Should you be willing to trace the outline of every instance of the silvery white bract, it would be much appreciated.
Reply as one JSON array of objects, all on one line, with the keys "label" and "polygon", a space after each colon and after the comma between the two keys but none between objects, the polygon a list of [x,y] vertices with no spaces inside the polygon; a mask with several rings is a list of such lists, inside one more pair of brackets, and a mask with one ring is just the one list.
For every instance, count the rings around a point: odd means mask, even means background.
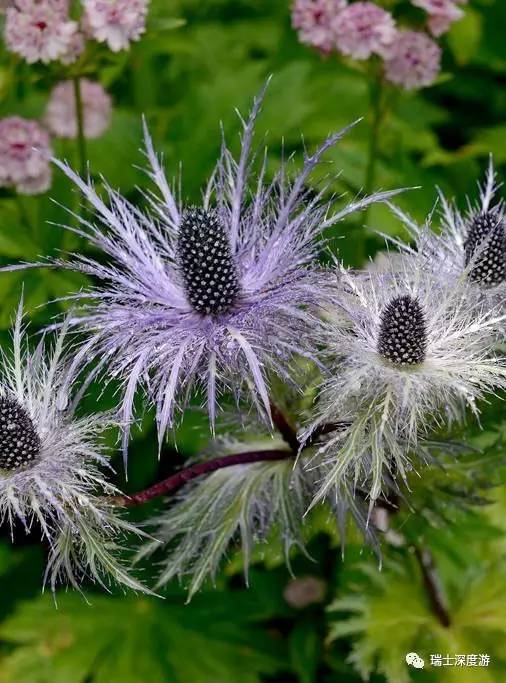
[{"label": "silvery white bract", "polygon": [[127,533],[137,533],[134,527],[117,516],[108,497],[117,493],[115,487],[107,483],[101,470],[108,464],[98,436],[112,424],[112,416],[102,413],[78,417],[75,413],[75,404],[69,395],[68,405],[62,411],[58,395],[65,380],[65,361],[63,351],[65,325],[50,350],[44,339],[31,352],[24,336],[20,305],[14,329],[12,357],[3,352],[1,356],[0,405],[0,518],[10,526],[13,535],[24,528],[27,534],[37,523],[50,548],[46,577],[53,589],[58,579],[70,582],[77,589],[85,576],[99,582],[114,581],[137,590],[144,589],[126,570],[115,556],[120,550],[118,540]]},{"label": "silvery white bract", "polygon": [[473,203],[467,198],[467,212],[461,212],[454,202],[448,201],[440,191],[439,196],[441,207],[441,230],[437,233],[430,229],[430,220],[423,226],[418,225],[412,218],[395,207],[391,207],[395,214],[400,217],[414,242],[412,247],[399,240],[393,240],[404,253],[416,253],[424,257],[428,268],[453,280],[465,278],[472,287],[480,291],[484,305],[491,307],[503,302],[506,291],[506,226],[504,201],[497,196],[501,186],[497,178],[491,158],[484,183],[479,186],[479,201]]},{"label": "silvery white bract", "polygon": [[[148,196],[154,215],[146,215],[109,187],[109,205],[103,202],[91,184],[84,181],[63,164],[58,164],[80,189],[103,223],[98,225],[80,218],[83,235],[108,258],[99,261],[79,254],[59,264],[88,274],[99,280],[96,287],[75,297],[87,301],[73,323],[89,333],[89,338],[75,358],[73,369],[80,370],[95,358],[99,367],[123,381],[122,418],[125,423],[131,423],[135,391],[141,384],[156,407],[159,443],[174,422],[177,410],[183,410],[193,390],[204,388],[210,420],[214,426],[218,392],[229,392],[237,398],[247,396],[267,419],[270,413],[266,372],[271,371],[289,380],[289,365],[295,354],[310,354],[309,338],[318,322],[318,307],[328,299],[330,280],[315,261],[321,232],[353,212],[397,193],[385,192],[357,200],[336,213],[331,213],[330,202],[323,201],[323,191],[312,196],[307,190],[307,180],[325,152],[343,136],[347,129],[330,136],[314,154],[305,157],[302,170],[290,181],[287,163],[283,163],[272,184],[265,181],[266,158],[254,178],[252,168],[255,156],[251,150],[253,130],[262,99],[257,98],[247,122],[243,122],[242,149],[237,162],[223,143],[221,156],[209,182],[200,207],[183,208],[172,192],[146,132],[147,157],[151,166],[150,174],[162,197]],[[123,444],[125,455],[129,435],[125,431]]]},{"label": "silvery white bract", "polygon": [[329,351],[329,376],[322,386],[317,418],[304,435],[306,439],[322,424],[337,422],[349,413],[355,416],[344,440],[340,434],[330,438],[321,448],[331,466],[314,501],[319,503],[344,476],[351,475],[357,483],[367,482],[372,502],[380,495],[384,473],[395,472],[404,477],[410,458],[410,451],[418,449],[419,437],[435,426],[462,419],[466,405],[477,414],[476,402],[487,392],[506,385],[506,359],[493,353],[493,338],[504,317],[483,308],[479,297],[470,295],[467,283],[439,278],[427,269],[424,258],[412,256],[399,260],[392,271],[374,271],[355,273],[341,268],[342,290],[336,302],[336,311],[327,318],[322,343]]}]

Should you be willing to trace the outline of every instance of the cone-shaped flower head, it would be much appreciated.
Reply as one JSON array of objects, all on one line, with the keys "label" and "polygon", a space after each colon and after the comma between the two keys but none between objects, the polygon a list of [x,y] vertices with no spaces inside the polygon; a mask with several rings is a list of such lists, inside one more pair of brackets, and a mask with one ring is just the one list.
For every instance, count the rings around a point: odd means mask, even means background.
[{"label": "cone-shaped flower head", "polygon": [[270,370],[287,379],[292,355],[310,353],[309,340],[318,321],[316,315],[328,297],[330,285],[327,274],[314,264],[320,232],[351,212],[393,193],[382,193],[358,200],[334,214],[319,192],[310,198],[305,188],[309,177],[326,150],[336,143],[346,131],[331,136],[313,155],[307,156],[299,174],[290,182],[287,166],[283,164],[272,184],[264,183],[265,163],[260,168],[252,190],[249,186],[252,176],[251,139],[260,104],[259,98],[244,126],[240,159],[235,161],[226,146],[204,194],[202,207],[182,207],[173,194],[147,136],[147,153],[152,169],[150,173],[163,198],[149,197],[156,216],[145,215],[109,188],[110,205],[106,205],[93,188],[64,166],[59,165],[74,180],[104,223],[102,227],[83,220],[83,232],[108,256],[110,264],[83,256],[63,265],[86,272],[99,280],[98,289],[77,296],[93,300],[74,321],[91,334],[73,364],[76,371],[93,356],[124,384],[123,418],[126,423],[132,418],[132,406],[136,385],[143,384],[156,406],[159,440],[173,423],[177,407],[183,408],[193,387],[205,387],[210,420],[214,423],[218,390],[229,392],[238,398],[247,394],[262,414],[269,416],[267,374]]},{"label": "cone-shaped flower head", "polygon": [[98,414],[76,417],[75,404],[69,395],[67,405],[63,407],[61,390],[66,376],[63,348],[65,329],[61,331],[51,350],[43,339],[32,352],[23,336],[20,306],[14,331],[12,356],[2,353],[0,374],[0,520],[9,524],[13,535],[24,527],[28,533],[37,523],[50,548],[46,578],[53,587],[57,580],[69,581],[77,588],[84,576],[100,582],[112,580],[142,591],[142,586],[128,574],[114,554],[119,539],[128,532],[135,532],[134,528],[115,514],[113,506],[106,499],[117,491],[105,481],[102,470],[108,464],[99,435],[112,424],[112,415]]},{"label": "cone-shaped flower head", "polygon": [[177,255],[188,300],[194,310],[202,315],[215,315],[229,312],[235,303],[239,291],[238,272],[232,256],[227,233],[216,212],[197,208],[190,208],[183,213],[177,240]]},{"label": "cone-shaped flower head", "polygon": [[494,335],[503,318],[494,311],[484,311],[479,298],[469,293],[466,282],[448,281],[427,269],[423,257],[406,256],[393,271],[355,273],[342,269],[342,289],[335,314],[330,312],[321,344],[333,355],[329,364],[332,374],[323,384],[318,408],[319,416],[304,436],[309,436],[319,425],[337,422],[349,410],[356,415],[345,439],[332,438],[321,448],[335,464],[334,470],[327,478],[317,499],[328,492],[329,487],[352,469],[356,477],[371,480],[371,499],[379,497],[383,473],[392,467],[402,475],[408,463],[409,450],[417,447],[419,438],[430,429],[462,418],[467,404],[473,412],[478,412],[477,401],[489,392],[506,385],[506,361],[494,353]]}]

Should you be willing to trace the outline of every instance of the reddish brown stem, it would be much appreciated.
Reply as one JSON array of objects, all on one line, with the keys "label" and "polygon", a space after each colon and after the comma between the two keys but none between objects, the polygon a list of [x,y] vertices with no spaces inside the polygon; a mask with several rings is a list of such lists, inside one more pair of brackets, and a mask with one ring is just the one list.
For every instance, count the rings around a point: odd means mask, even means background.
[{"label": "reddish brown stem", "polygon": [[214,472],[221,469],[237,465],[266,461],[275,461],[294,457],[293,451],[285,450],[268,450],[247,452],[225,456],[190,466],[144,490],[130,496],[118,496],[111,501],[117,506],[130,507],[142,504],[152,499],[174,492],[190,481],[200,476]]},{"label": "reddish brown stem", "polygon": [[295,429],[288,421],[283,413],[272,401],[270,405],[271,411],[271,415],[273,423],[277,430],[289,447],[290,447],[294,454],[298,453],[301,445]]},{"label": "reddish brown stem", "polygon": [[432,554],[428,549],[424,548],[415,547],[415,553],[421,569],[424,585],[432,610],[438,619],[442,626],[448,628],[451,624],[451,618],[447,607],[443,589],[437,572]]}]

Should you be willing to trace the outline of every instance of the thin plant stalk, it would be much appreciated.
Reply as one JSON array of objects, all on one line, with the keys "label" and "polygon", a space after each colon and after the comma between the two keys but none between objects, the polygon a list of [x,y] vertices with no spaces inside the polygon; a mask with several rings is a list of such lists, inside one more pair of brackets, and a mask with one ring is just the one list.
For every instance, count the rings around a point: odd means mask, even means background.
[{"label": "thin plant stalk", "polygon": [[84,113],[82,95],[80,78],[76,76],[73,79],[73,84],[75,103],[77,126],[77,148],[79,159],[79,164],[81,177],[85,178],[87,171],[87,163],[88,159],[87,155],[86,140],[84,132]]},{"label": "thin plant stalk", "polygon": [[372,79],[370,85],[370,101],[371,123],[369,139],[368,154],[364,187],[364,193],[367,195],[374,186],[375,182],[379,145],[379,138],[384,115],[383,97],[384,93],[383,78],[381,73]]},{"label": "thin plant stalk", "polygon": [[[384,117],[384,107],[383,103],[384,95],[383,77],[382,73],[376,73],[370,77],[370,127],[367,159],[363,190],[365,197],[375,185],[377,164],[379,148],[379,139],[381,132],[381,127]],[[361,266],[365,260],[366,256],[364,239],[356,239],[355,259],[357,266]],[[363,217],[363,225],[367,226],[369,215],[369,209],[366,207]]]}]

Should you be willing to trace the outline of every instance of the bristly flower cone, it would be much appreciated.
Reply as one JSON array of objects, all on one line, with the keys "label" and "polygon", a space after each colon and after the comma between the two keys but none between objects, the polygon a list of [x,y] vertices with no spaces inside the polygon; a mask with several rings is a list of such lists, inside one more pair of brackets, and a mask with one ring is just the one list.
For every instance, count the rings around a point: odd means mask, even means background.
[{"label": "bristly flower cone", "polygon": [[424,362],[427,346],[425,317],[421,306],[417,299],[409,295],[394,297],[386,306],[382,312],[378,342],[378,352],[387,359],[393,363],[401,365],[415,365]]},{"label": "bristly flower cone", "polygon": [[228,312],[234,303],[239,287],[236,269],[232,256],[228,236],[216,213],[192,206],[183,213],[177,241],[177,252],[187,295],[190,302],[195,311],[204,315],[215,315]]},{"label": "bristly flower cone", "polygon": [[41,448],[41,441],[32,421],[25,409],[19,403],[16,399],[3,395],[0,399],[0,469],[15,470],[29,464],[39,455]]},{"label": "bristly flower cone", "polygon": [[478,215],[472,220],[464,246],[465,250],[465,265],[470,267],[469,278],[485,286],[496,286],[506,281],[506,229],[499,216],[494,210]]}]

